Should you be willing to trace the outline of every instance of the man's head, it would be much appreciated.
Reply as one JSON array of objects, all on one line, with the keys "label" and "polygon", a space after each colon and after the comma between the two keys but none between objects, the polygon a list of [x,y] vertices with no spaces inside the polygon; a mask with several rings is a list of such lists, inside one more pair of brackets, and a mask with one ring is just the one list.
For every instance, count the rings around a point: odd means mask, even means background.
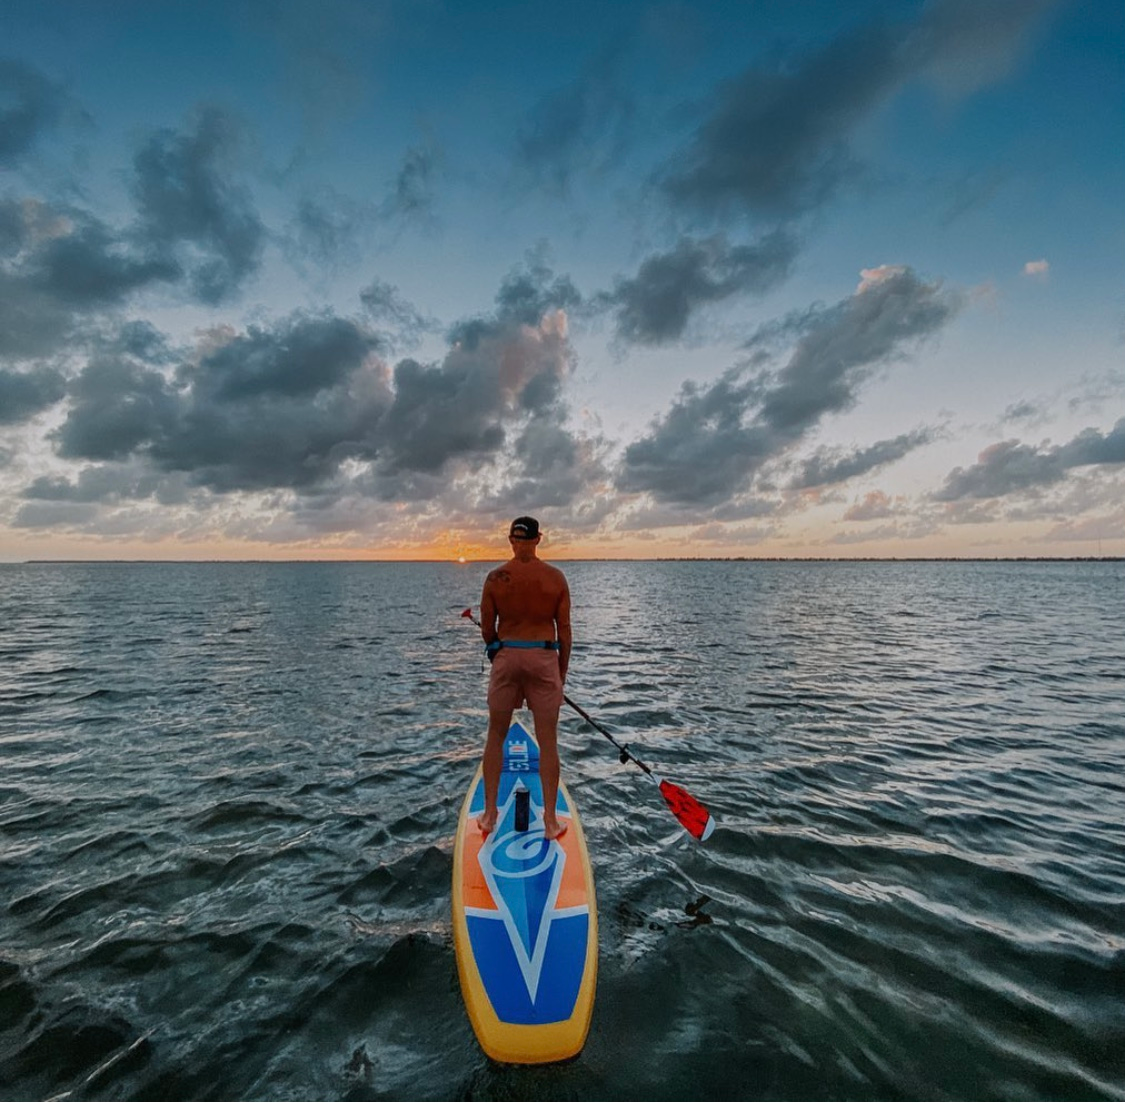
[{"label": "man's head", "polygon": [[523,544],[527,542],[538,542],[540,538],[539,522],[534,518],[529,516],[521,516],[512,521],[509,532],[509,540]]}]

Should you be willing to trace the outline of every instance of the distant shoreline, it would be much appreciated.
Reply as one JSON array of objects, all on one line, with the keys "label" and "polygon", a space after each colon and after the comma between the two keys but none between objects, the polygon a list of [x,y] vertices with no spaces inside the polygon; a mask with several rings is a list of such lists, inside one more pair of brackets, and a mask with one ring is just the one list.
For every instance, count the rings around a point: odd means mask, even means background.
[{"label": "distant shoreline", "polygon": [[[765,556],[761,557],[745,556],[714,557],[702,556],[617,558],[613,557],[578,557],[567,559],[544,555],[545,560],[562,563],[661,563],[676,562],[817,563],[1028,563],[1125,562],[1125,556],[937,556],[895,557]],[[222,564],[226,565],[303,564],[440,564],[461,566],[502,561],[503,556],[460,561],[447,559],[347,559],[307,558],[291,559],[33,559],[11,562],[0,566],[35,565],[97,565]]]}]

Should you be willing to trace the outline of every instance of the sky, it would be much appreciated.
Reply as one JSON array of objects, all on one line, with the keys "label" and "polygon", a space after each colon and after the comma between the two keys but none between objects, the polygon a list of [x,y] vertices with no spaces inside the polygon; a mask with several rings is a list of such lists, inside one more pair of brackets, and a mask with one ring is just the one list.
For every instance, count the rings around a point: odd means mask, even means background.
[{"label": "sky", "polygon": [[511,517],[538,516],[546,558],[1078,556],[1125,554],[1125,6],[1117,0],[1023,0],[473,3],[448,0],[5,0],[0,7],[0,559],[501,559]]}]

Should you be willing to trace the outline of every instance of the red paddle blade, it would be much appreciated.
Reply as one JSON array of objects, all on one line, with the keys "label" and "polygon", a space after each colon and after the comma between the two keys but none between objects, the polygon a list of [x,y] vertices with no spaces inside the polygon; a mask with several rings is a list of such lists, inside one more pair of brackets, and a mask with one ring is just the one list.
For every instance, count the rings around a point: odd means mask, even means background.
[{"label": "red paddle blade", "polygon": [[472,618],[472,610],[470,606],[464,610],[461,614],[461,618]]},{"label": "red paddle blade", "polygon": [[670,810],[681,824],[693,837],[702,842],[709,838],[715,827],[715,821],[706,808],[687,791],[662,778],[658,783],[661,792]]}]

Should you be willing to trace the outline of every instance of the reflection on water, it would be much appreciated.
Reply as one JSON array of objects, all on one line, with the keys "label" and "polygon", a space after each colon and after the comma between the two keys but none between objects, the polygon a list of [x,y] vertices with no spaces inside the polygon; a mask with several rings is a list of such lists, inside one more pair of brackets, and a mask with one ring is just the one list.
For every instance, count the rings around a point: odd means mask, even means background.
[{"label": "reflection on water", "polygon": [[600,989],[586,1051],[562,1069],[501,1069],[481,1056],[463,1013],[448,930],[453,823],[482,743],[485,677],[476,632],[458,614],[479,595],[483,566],[290,564],[0,566],[0,1094],[5,1098],[787,1098],[1121,1098],[1125,1093],[1125,571],[1123,563],[926,563],[570,563],[577,640],[569,693],[622,741],[710,806],[720,827],[702,847],[682,833],[651,785],[573,712],[563,719],[564,768],[592,847],[601,918]]}]

